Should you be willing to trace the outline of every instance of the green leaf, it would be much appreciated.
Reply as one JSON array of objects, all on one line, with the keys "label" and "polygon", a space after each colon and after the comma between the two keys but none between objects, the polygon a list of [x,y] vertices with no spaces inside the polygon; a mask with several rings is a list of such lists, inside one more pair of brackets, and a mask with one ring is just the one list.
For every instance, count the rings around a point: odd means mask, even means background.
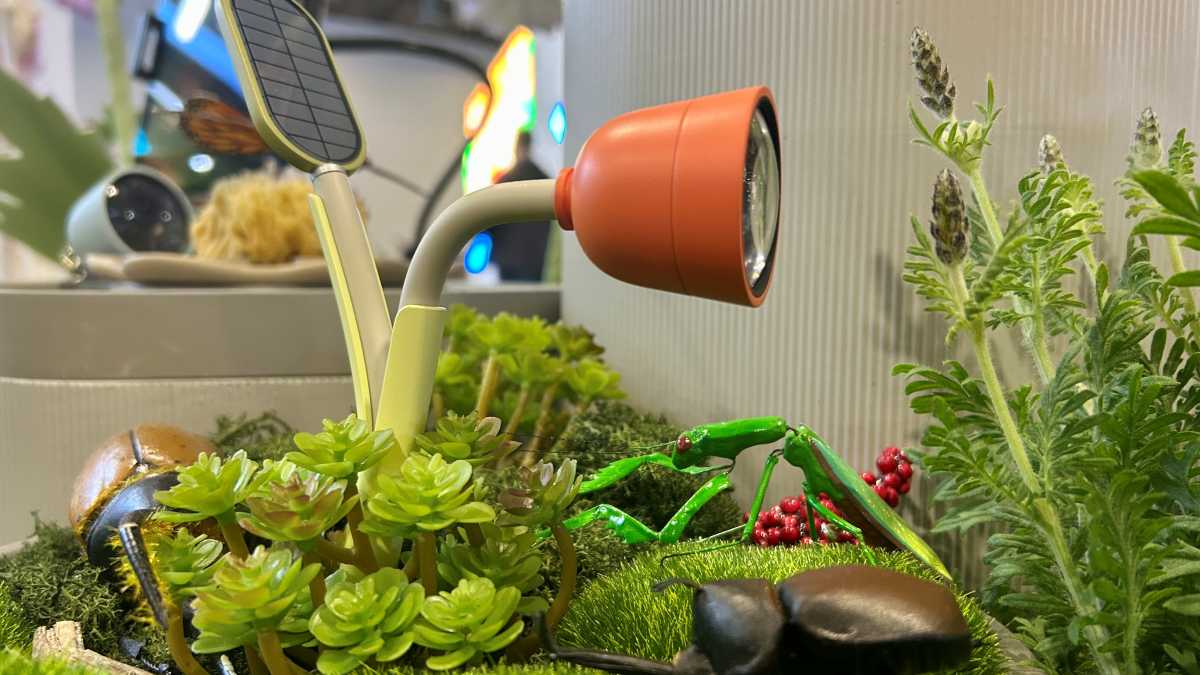
[{"label": "green leaf", "polygon": [[0,135],[17,148],[19,156],[15,158],[0,158],[0,230],[20,241],[47,258],[57,260],[66,242],[65,223],[69,209],[84,192],[111,171],[112,165],[105,148],[93,135],[80,133],[50,98],[38,98],[10,75],[0,69]]},{"label": "green leaf", "polygon": [[363,662],[361,658],[352,654],[348,650],[330,649],[325,649],[320,654],[317,665],[320,672],[324,675],[341,675],[351,671]]},{"label": "green leaf", "polygon": [[426,662],[426,666],[432,670],[449,670],[457,667],[465,663],[474,657],[479,652],[473,647],[464,647],[455,651],[443,655],[430,657]]},{"label": "green leaf", "polygon": [[1171,216],[1154,216],[1146,219],[1137,224],[1132,231],[1132,235],[1144,235],[1148,234],[1181,236],[1186,237],[1200,237],[1200,226],[1189,220]]},{"label": "green leaf", "polygon": [[1200,271],[1193,270],[1172,275],[1167,281],[1167,285],[1178,287],[1191,287],[1200,286]]},{"label": "green leaf", "polygon": [[1174,177],[1161,171],[1153,170],[1146,170],[1133,173],[1132,178],[1164,208],[1171,212],[1192,220],[1200,220],[1200,215],[1187,192]]},{"label": "green leaf", "polygon": [[1175,597],[1163,603],[1163,607],[1176,613],[1188,616],[1200,616],[1200,594],[1189,594]]}]

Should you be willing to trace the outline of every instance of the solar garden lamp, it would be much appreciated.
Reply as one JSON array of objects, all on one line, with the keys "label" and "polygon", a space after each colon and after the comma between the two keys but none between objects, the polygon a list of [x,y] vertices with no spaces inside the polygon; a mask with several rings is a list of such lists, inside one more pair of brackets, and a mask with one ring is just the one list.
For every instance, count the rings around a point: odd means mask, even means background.
[{"label": "solar garden lamp", "polygon": [[315,193],[308,197],[335,294],[350,363],[357,412],[360,418],[373,422],[382,390],[384,365],[389,347],[391,322],[371,247],[347,176],[364,164],[365,140],[335,66],[330,47],[315,19],[293,0],[221,0],[217,17],[254,125],[271,150],[294,167],[311,174]]},{"label": "solar garden lamp", "polygon": [[416,251],[404,283],[385,378],[378,424],[393,429],[403,444],[425,426],[440,345],[445,312],[440,299],[449,268],[463,247],[479,232],[504,223],[556,219],[565,230],[573,230],[587,257],[606,274],[634,285],[754,307],[761,305],[769,289],[776,253],[780,192],[779,134],[772,95],[766,87],[753,87],[630,112],[603,124],[585,143],[573,168],[564,169],[557,178],[496,184],[465,195],[445,210],[430,226]]},{"label": "solar garden lamp", "polygon": [[346,176],[364,162],[363,137],[336,72],[330,49],[314,19],[291,0],[221,0],[220,22],[256,127],[276,154],[314,176],[315,192],[310,201],[335,291],[349,355],[358,413],[378,428],[391,428],[400,442],[401,452],[378,465],[385,471],[399,462],[426,423],[446,312],[441,297],[449,269],[473,236],[491,227],[507,223],[555,219],[574,233],[587,256],[606,274],[635,285],[754,307],[762,303],[769,288],[776,252],[780,192],[779,134],[772,95],[766,87],[753,87],[640,110],[617,117],[598,129],[582,148],[575,165],[553,179],[503,183],[477,190],[457,200],[430,225],[415,252],[402,289],[399,309],[389,332],[388,313],[366,234]]}]

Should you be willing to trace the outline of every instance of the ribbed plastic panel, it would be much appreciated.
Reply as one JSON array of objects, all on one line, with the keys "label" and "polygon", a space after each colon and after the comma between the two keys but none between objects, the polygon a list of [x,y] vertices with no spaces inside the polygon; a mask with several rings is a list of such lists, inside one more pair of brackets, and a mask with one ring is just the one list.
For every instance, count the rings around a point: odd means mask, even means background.
[{"label": "ribbed plastic panel", "polygon": [[[595,329],[636,404],[689,424],[746,415],[776,414],[814,427],[855,466],[865,469],[886,444],[915,445],[922,431],[890,369],[897,361],[939,362],[944,356],[942,321],[928,316],[899,277],[904,250],[910,241],[909,213],[927,222],[932,178],[946,163],[926,148],[912,145],[906,105],[915,94],[908,39],[914,24],[930,31],[958,87],[958,109],[965,117],[985,94],[985,77],[993,74],[1004,107],[984,169],[994,199],[1005,205],[1015,197],[1017,179],[1033,167],[1042,133],[1056,134],[1071,165],[1095,177],[1108,209],[1109,251],[1120,254],[1128,230],[1112,180],[1121,173],[1135,118],[1145,105],[1153,105],[1169,135],[1182,126],[1195,126],[1200,85],[1200,4],[1181,1],[1082,0],[1074,2],[914,2],[771,0],[677,0],[631,1],[565,2],[565,90],[569,121],[567,164],[592,130],[614,115],[636,108],[757,83],[773,88],[781,116],[784,173],[780,252],[773,289],[763,309],[749,310],[634,288],[609,279],[589,265],[571,235],[565,236],[563,317]],[[745,497],[756,479],[764,449],[738,463],[734,481]],[[783,467],[776,473],[771,498],[798,490],[800,474]],[[1002,345],[1002,358],[1014,378],[1025,377],[1019,346]],[[958,542],[963,557],[974,558],[970,542]]]}]

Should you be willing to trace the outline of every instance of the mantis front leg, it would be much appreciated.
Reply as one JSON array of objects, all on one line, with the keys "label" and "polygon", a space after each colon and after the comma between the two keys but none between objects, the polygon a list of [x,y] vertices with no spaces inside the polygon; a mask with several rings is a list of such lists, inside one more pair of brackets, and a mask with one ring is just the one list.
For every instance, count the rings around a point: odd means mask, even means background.
[{"label": "mantis front leg", "polygon": [[727,468],[722,466],[694,466],[682,468],[677,468],[674,464],[671,457],[662,453],[654,453],[645,455],[630,457],[615,461],[603,467],[581,485],[580,494],[593,492],[610,486],[630,475],[643,466],[650,464],[659,465],[678,473],[697,475]]},{"label": "mantis front leg", "polygon": [[[678,510],[660,531],[656,531],[627,513],[616,507],[608,504],[601,504],[584,511],[562,523],[570,531],[598,521],[605,521],[608,528],[627,544],[636,544],[652,542],[671,543],[679,541],[690,522],[701,508],[717,495],[732,487],[727,474],[721,473],[711,478],[694,493]],[[539,532],[540,539],[549,536],[549,531]]]}]

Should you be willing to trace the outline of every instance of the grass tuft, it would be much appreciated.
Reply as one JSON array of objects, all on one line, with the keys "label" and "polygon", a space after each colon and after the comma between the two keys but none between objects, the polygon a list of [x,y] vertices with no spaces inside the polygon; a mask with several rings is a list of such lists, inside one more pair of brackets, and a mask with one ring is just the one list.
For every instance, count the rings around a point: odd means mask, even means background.
[{"label": "grass tuft", "polygon": [[[740,546],[658,562],[663,555],[704,548],[704,543],[690,542],[656,548],[639,555],[626,566],[593,581],[573,602],[557,633],[563,644],[603,649],[667,662],[691,641],[691,594],[678,590],[655,594],[650,587],[668,577],[685,577],[702,583],[725,578],[768,578],[776,583],[799,572],[836,565],[871,564],[866,549],[856,546],[820,546],[767,548]],[[956,591],[957,599],[977,644],[969,665],[956,672],[974,675],[986,675],[1007,672],[997,638],[988,627],[988,620],[973,596]],[[938,576],[909,554],[874,551],[877,565],[936,582]]]},{"label": "grass tuft", "polygon": [[99,670],[66,663],[62,661],[49,659],[39,660],[34,661],[27,652],[14,649],[0,649],[0,675],[106,675]]}]

